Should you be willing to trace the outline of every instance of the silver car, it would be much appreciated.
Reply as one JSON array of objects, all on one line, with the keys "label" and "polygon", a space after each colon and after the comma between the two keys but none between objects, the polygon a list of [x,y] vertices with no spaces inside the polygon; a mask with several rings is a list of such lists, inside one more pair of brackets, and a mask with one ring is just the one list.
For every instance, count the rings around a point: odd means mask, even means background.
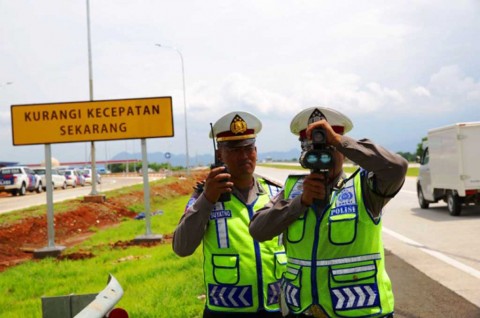
[{"label": "silver car", "polygon": [[[91,184],[92,182],[92,169],[83,169],[83,174],[85,178],[85,182]],[[97,183],[100,184],[101,184],[101,176],[97,171]]]},{"label": "silver car", "polygon": [[60,170],[61,172],[65,176],[67,185],[73,187],[71,188],[75,188],[76,187],[78,183],[77,176],[74,169],[67,169],[63,170]]},{"label": "silver car", "polygon": [[[51,170],[52,178],[52,187],[53,189],[60,188],[65,189],[67,188],[67,184],[65,176],[61,174],[60,173],[57,169],[53,169]],[[46,189],[46,168],[44,167],[40,167],[36,168],[32,168],[32,169],[35,173],[41,177],[41,180],[44,190]]]}]

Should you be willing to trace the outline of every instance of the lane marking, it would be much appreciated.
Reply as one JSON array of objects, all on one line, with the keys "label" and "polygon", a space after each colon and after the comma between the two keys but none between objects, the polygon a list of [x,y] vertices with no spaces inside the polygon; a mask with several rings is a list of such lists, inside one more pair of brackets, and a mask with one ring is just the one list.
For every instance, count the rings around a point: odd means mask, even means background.
[{"label": "lane marking", "polygon": [[430,249],[424,245],[408,238],[387,228],[383,227],[383,231],[389,235],[405,243],[415,247],[432,256],[456,268],[480,280],[480,271],[477,270],[454,259],[440,252],[436,251]]}]

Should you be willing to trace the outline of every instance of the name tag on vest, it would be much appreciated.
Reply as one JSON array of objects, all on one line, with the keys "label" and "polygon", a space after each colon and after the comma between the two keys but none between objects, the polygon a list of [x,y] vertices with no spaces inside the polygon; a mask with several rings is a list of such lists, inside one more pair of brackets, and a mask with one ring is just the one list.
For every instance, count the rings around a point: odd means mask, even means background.
[{"label": "name tag on vest", "polygon": [[225,218],[231,218],[232,214],[231,210],[228,210],[224,209],[223,203],[217,202],[214,207],[210,214],[210,220],[213,220]]},{"label": "name tag on vest", "polygon": [[218,211],[212,211],[210,215],[210,218],[211,220],[225,218],[230,218],[231,216],[231,210],[220,210]]}]

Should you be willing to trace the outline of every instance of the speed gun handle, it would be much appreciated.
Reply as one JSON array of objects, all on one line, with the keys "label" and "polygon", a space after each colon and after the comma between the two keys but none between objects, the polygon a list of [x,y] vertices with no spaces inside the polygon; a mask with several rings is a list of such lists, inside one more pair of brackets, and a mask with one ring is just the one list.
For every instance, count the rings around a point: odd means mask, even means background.
[{"label": "speed gun handle", "polygon": [[314,204],[318,207],[322,207],[322,208],[328,205],[330,198],[330,192],[328,188],[328,177],[329,173],[328,170],[311,170],[311,172],[322,173],[324,174],[324,180],[325,192],[325,197],[324,199],[320,199],[316,198],[313,200]]}]

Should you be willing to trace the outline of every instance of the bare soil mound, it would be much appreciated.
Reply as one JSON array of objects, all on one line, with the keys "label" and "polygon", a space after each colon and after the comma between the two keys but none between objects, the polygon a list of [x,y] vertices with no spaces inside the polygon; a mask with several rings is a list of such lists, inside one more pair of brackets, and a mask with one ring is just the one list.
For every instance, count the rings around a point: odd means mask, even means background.
[{"label": "bare soil mound", "polygon": [[[134,218],[137,214],[126,208],[136,203],[143,203],[143,191],[136,191],[122,196],[109,198],[103,203],[84,202],[80,200],[72,200],[72,210],[54,215],[55,239],[55,245],[74,246],[94,233],[94,229],[114,226],[123,220]],[[46,214],[39,217],[28,217],[7,225],[0,225],[0,272],[7,268],[33,258],[33,251],[48,245],[47,220]],[[151,185],[151,196],[166,198],[190,194],[194,185],[205,177],[205,173],[194,173],[190,178],[181,180],[165,185]],[[87,253],[79,252],[61,256],[60,258],[76,259],[94,257]],[[115,242],[119,246],[129,246],[132,242]],[[166,234],[165,239],[169,240],[171,235]]]}]

